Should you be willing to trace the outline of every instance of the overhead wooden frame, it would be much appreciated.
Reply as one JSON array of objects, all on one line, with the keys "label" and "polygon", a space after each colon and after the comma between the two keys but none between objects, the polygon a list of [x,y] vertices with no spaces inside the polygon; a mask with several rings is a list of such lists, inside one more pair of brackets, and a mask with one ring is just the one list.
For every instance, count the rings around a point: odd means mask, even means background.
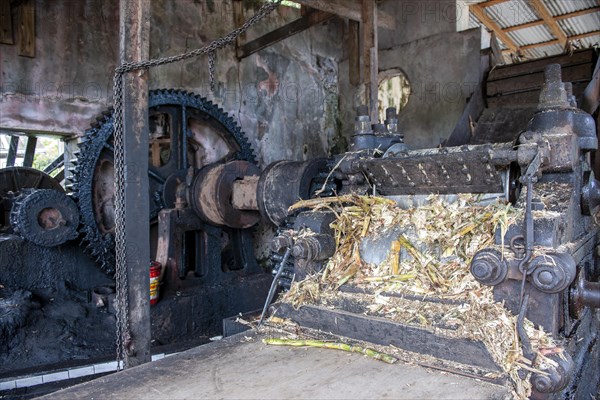
[{"label": "overhead wooden frame", "polygon": [[[571,36],[567,36],[558,23],[558,21],[589,14],[600,11],[600,6],[576,11],[558,16],[553,16],[542,0],[529,0],[528,4],[530,5],[540,19],[514,26],[503,28],[489,17],[485,9],[495,5],[507,2],[509,0],[487,0],[489,1],[469,5],[470,11],[486,28],[495,33],[496,37],[508,48],[503,53],[516,53],[527,50],[557,44],[564,46],[569,42],[596,35],[600,35],[600,30],[596,30],[581,34]],[[507,33],[540,25],[546,25],[552,33],[555,39],[548,41],[519,46]]]},{"label": "overhead wooden frame", "polygon": [[292,36],[313,26],[326,21],[334,17],[336,15],[318,10],[309,9],[305,12],[303,16],[252,41],[242,44],[238,43],[237,52],[237,57],[241,59],[245,58],[284,39]]},{"label": "overhead wooden frame", "polygon": [[[327,12],[332,13],[344,18],[363,23],[368,22],[363,19],[363,10],[362,2],[359,0],[293,0],[298,3],[315,9]],[[396,28],[395,18],[392,16],[380,10],[377,10],[377,27],[392,30]]]}]

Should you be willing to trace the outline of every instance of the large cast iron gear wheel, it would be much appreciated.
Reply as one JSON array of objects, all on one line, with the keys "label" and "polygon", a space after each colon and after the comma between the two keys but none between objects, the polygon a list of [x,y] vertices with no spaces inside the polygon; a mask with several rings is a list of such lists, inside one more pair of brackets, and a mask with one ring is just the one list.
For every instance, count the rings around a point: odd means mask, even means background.
[{"label": "large cast iron gear wheel", "polygon": [[50,189],[23,189],[20,194],[15,200],[10,215],[10,222],[14,232],[29,241],[41,246],[52,247],[60,245],[78,237],[79,211],[74,201],[63,192]]},{"label": "large cast iron gear wheel", "polygon": [[[255,161],[254,154],[246,137],[237,124],[227,113],[207,99],[187,92],[174,90],[156,90],[149,93],[149,114],[150,146],[149,150],[150,224],[155,226],[159,210],[166,208],[174,208],[176,185],[184,179],[189,166],[198,169],[210,164],[235,160]],[[71,188],[81,214],[81,224],[80,228],[86,248],[106,273],[113,274],[115,261],[114,248],[114,169],[113,126],[112,111],[103,114],[82,138],[74,165],[72,181],[67,187]],[[156,229],[151,229],[151,241],[156,241]]]}]

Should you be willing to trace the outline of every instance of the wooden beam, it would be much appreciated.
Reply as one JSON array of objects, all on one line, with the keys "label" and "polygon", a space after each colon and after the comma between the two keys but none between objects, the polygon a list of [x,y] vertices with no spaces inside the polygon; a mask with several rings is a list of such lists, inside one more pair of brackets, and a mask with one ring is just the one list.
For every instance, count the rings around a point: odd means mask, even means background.
[{"label": "wooden beam", "polygon": [[567,41],[567,37],[550,12],[547,7],[543,4],[541,0],[530,0],[529,3],[534,9],[540,18],[542,18],[553,34],[558,40],[562,46],[566,45]]},{"label": "wooden beam", "polygon": [[554,17],[557,20],[561,20],[580,16],[585,15],[596,12],[600,12],[600,7],[593,7],[586,9],[580,10],[565,14]]},{"label": "wooden beam", "polygon": [[[526,50],[555,44],[559,44],[560,42],[557,38],[552,40],[523,46],[520,47],[521,50]],[[571,36],[567,38],[568,41],[572,41],[585,38],[591,36],[600,35],[600,30],[596,30],[598,31],[593,31],[577,35]]]},{"label": "wooden beam", "polygon": [[[293,0],[297,3],[327,12],[335,14],[341,17],[360,22],[364,22],[362,15],[360,0]],[[382,11],[378,10],[377,13],[378,27],[390,30],[394,30],[396,27],[396,22],[394,17]]]},{"label": "wooden beam", "polygon": [[19,6],[19,20],[18,33],[19,31],[18,39],[19,43],[18,52],[19,56],[35,57],[35,4],[34,0],[24,0]]},{"label": "wooden beam", "polygon": [[[591,8],[577,11],[557,16],[553,17],[556,20],[562,20],[576,17],[596,12],[600,12],[600,7],[593,7]],[[509,27],[503,29],[504,33],[536,26],[542,25],[546,22],[541,19],[539,20],[533,21],[522,24]]]},{"label": "wooden beam", "polygon": [[544,20],[535,20],[537,21],[533,21],[518,25],[509,27],[503,29],[504,32],[509,32],[517,30],[524,29],[536,26],[542,25],[544,24]]},{"label": "wooden beam", "polygon": [[507,2],[509,0],[488,0],[488,1],[480,3],[478,3],[478,5],[484,8],[493,6],[499,4]]},{"label": "wooden beam", "polygon": [[502,30],[500,26],[489,17],[484,10],[479,4],[474,4],[469,7],[471,12],[478,18],[480,22],[484,24],[487,28],[496,33],[497,38],[503,42],[506,47],[512,52],[516,52],[518,48],[517,44],[511,39],[509,35]]},{"label": "wooden beam", "polygon": [[280,41],[305,30],[313,26],[333,18],[336,15],[318,10],[312,10],[302,17],[268,33],[239,47],[237,56],[240,60]]},{"label": "wooden beam", "polygon": [[[233,13],[235,26],[238,27],[242,26],[245,21],[243,9],[243,5],[242,0],[233,0]],[[246,33],[244,32],[236,38],[236,54],[239,59],[240,57],[240,48],[246,39]]]},{"label": "wooden beam", "polygon": [[360,35],[359,22],[350,20],[348,22],[349,67],[349,77],[350,83],[354,86],[358,86],[360,83]]},{"label": "wooden beam", "polygon": [[378,47],[377,20],[377,5],[375,0],[362,0],[362,17],[363,21],[362,28],[362,47],[361,52],[363,60],[363,71],[361,75],[362,81],[365,85],[366,103],[369,108],[369,114],[372,122],[377,123],[379,119],[378,114]]},{"label": "wooden beam", "polygon": [[5,44],[14,44],[13,31],[12,22],[11,7],[10,0],[0,0],[0,43]]},{"label": "wooden beam", "polygon": [[[123,106],[122,115],[123,129],[120,139],[123,146],[123,166],[115,165],[116,173],[124,179],[120,182],[124,191],[124,198],[117,198],[115,202],[117,215],[123,215],[123,220],[117,217],[116,258],[117,277],[122,274],[127,278],[126,283],[117,278],[117,297],[121,299],[128,299],[128,307],[120,310],[126,314],[129,332],[123,332],[123,339],[128,341],[124,355],[126,368],[132,367],[151,361],[150,345],[151,335],[149,274],[150,242],[148,218],[149,212],[148,152],[149,148],[148,117],[148,90],[149,70],[128,72],[123,78]],[[120,63],[136,62],[149,59],[150,13],[150,0],[119,0]]]}]

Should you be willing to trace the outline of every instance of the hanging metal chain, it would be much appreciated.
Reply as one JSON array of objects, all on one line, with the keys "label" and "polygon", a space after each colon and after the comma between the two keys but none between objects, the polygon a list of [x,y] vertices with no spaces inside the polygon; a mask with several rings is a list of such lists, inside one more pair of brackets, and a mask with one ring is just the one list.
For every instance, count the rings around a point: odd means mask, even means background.
[{"label": "hanging metal chain", "polygon": [[209,77],[210,91],[214,93],[216,89],[215,82],[215,73],[216,53],[213,51],[211,51],[208,56]]},{"label": "hanging metal chain", "polygon": [[223,37],[215,40],[204,47],[174,56],[141,61],[124,63],[116,68],[113,83],[114,107],[113,120],[114,134],[115,200],[115,228],[116,268],[115,276],[116,284],[116,340],[117,370],[123,369],[124,365],[123,361],[131,341],[129,326],[129,309],[127,265],[127,249],[125,239],[125,220],[124,210],[125,206],[124,185],[125,174],[123,124],[123,99],[124,75],[129,72],[148,69],[157,66],[184,60],[209,53],[209,75],[211,82],[211,90],[214,90],[214,66],[216,50],[223,48],[235,42],[236,38],[260,21],[278,7],[282,0],[267,0],[254,16],[247,20],[244,24]]}]

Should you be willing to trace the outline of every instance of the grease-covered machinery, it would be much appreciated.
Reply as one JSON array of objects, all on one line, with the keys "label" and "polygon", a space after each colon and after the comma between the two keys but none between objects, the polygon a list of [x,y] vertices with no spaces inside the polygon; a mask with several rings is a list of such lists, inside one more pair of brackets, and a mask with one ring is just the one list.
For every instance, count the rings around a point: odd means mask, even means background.
[{"label": "grease-covered machinery", "polygon": [[[404,208],[419,204],[432,194],[445,195],[450,202],[457,193],[478,193],[484,198],[502,198],[522,211],[523,218],[509,227],[503,239],[497,231],[495,245],[477,252],[470,266],[471,273],[480,283],[494,287],[494,297],[518,316],[517,329],[525,358],[534,359],[523,325],[525,317],[548,332],[562,350],[544,370],[531,376],[535,398],[561,398],[578,386],[597,381],[600,292],[598,257],[598,224],[596,219],[600,198],[599,185],[590,169],[590,152],[597,149],[596,127],[592,117],[579,109],[561,79],[560,65],[547,66],[538,109],[524,132],[513,142],[411,151],[402,143],[394,110],[388,111],[386,125],[372,125],[365,113],[359,109],[351,152],[337,156],[328,163],[331,170],[329,185],[339,193],[377,194],[394,199]],[[278,281],[288,287],[291,281],[320,270],[335,249],[331,224],[334,215],[327,212],[304,211],[285,221],[273,243],[274,260],[282,265]],[[296,234],[302,228],[310,228],[315,234],[308,237]],[[389,247],[374,250],[385,252]],[[282,219],[273,222],[282,224]]]}]

